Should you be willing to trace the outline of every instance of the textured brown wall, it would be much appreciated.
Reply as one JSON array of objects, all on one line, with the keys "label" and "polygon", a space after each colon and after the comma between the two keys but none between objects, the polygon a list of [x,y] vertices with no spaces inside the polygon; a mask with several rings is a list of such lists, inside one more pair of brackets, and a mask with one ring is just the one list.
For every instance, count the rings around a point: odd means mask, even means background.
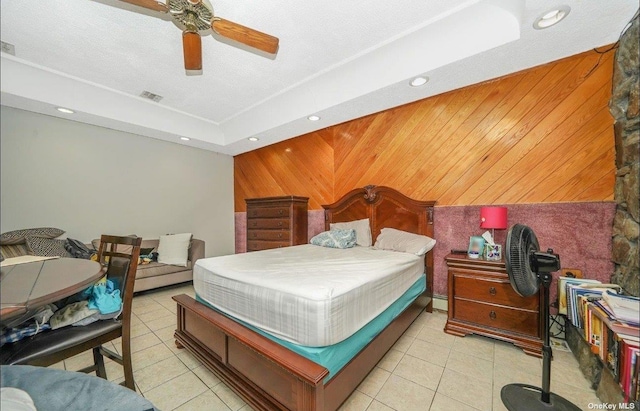
[{"label": "textured brown wall", "polygon": [[324,129],[234,157],[235,211],[245,211],[244,198],[283,195],[310,196],[309,209],[320,209],[321,205],[333,202],[351,189],[369,184],[392,186],[412,198],[437,201],[439,205],[513,204],[596,201],[612,201],[615,176],[613,121],[608,109],[612,79],[612,53],[587,52],[495,80],[453,91]]}]

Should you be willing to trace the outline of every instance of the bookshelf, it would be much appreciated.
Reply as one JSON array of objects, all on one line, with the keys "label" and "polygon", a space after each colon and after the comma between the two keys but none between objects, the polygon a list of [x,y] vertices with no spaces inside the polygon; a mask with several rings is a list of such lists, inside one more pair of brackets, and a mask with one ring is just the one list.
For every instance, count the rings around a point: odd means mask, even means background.
[{"label": "bookshelf", "polygon": [[[566,339],[572,351],[576,356],[583,372],[596,389],[596,393],[602,401],[610,403],[625,403],[634,409],[639,409],[640,385],[637,380],[640,373],[640,330],[638,322],[638,299],[619,296],[610,290],[619,290],[619,286],[612,284],[599,284],[595,282],[563,281],[561,277],[558,284],[565,289],[559,291],[560,300],[561,314],[566,315]],[[623,305],[628,302],[632,308],[627,310]]]}]

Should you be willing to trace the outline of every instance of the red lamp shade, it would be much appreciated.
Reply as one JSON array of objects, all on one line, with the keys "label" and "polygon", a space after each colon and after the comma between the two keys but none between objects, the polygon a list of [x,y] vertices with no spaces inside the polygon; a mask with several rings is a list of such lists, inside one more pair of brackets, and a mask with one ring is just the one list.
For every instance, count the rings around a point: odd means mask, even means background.
[{"label": "red lamp shade", "polygon": [[507,207],[482,207],[480,211],[481,221],[480,228],[489,229],[507,229]]}]

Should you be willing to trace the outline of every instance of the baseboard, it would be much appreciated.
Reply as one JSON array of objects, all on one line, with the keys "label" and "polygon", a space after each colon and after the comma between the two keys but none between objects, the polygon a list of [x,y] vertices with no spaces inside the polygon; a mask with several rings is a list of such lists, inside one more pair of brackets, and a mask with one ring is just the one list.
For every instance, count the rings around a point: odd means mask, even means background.
[{"label": "baseboard", "polygon": [[437,296],[433,296],[433,309],[435,309],[441,311],[448,311],[448,300],[445,298]]}]

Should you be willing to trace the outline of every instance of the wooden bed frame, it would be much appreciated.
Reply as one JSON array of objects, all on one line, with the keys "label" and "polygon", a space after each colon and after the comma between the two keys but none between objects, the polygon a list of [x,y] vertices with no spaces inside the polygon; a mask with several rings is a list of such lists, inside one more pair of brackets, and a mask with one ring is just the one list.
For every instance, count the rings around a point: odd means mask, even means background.
[{"label": "wooden bed frame", "polygon": [[[183,294],[174,297],[178,307],[177,316],[176,344],[188,350],[250,405],[257,410],[329,411],[337,409],[350,395],[423,310],[432,311],[433,257],[432,251],[426,255],[427,290],[420,296],[334,376],[327,383],[323,381],[328,373],[327,369],[297,354]],[[343,222],[369,218],[374,242],[383,227],[389,227],[433,237],[433,202],[412,200],[392,188],[378,186],[368,186],[351,191],[335,203],[325,206],[325,223],[327,231],[331,222]]]}]

